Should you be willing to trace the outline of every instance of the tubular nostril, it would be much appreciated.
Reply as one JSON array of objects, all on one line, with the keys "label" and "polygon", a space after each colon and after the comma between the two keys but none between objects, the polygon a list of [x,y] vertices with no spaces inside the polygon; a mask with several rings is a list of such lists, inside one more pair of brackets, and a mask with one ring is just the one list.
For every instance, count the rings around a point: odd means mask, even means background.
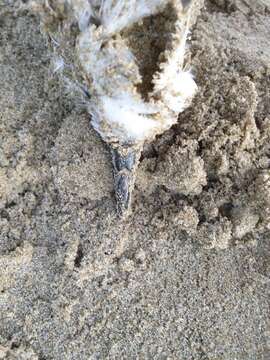
[{"label": "tubular nostril", "polygon": [[120,171],[124,169],[131,171],[136,161],[136,157],[134,153],[135,152],[128,152],[128,154],[126,155],[121,154],[117,151],[114,149],[111,150],[114,168],[118,171]]}]

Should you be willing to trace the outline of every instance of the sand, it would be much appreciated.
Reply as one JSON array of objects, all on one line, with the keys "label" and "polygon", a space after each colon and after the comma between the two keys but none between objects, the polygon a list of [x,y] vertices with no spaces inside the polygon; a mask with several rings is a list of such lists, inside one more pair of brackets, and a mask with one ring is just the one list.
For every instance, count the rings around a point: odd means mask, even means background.
[{"label": "sand", "polygon": [[179,116],[179,123],[144,149],[138,172],[131,215],[125,222],[116,218],[111,161],[108,149],[90,126],[87,114],[49,71],[50,52],[40,32],[38,19],[20,8],[20,1],[0,0],[0,296],[0,359],[33,360],[128,359],[227,360],[270,360],[270,320],[269,316],[270,284],[270,69],[270,6],[268,0],[207,0],[193,30],[190,41],[190,55],[199,91],[191,107]]}]

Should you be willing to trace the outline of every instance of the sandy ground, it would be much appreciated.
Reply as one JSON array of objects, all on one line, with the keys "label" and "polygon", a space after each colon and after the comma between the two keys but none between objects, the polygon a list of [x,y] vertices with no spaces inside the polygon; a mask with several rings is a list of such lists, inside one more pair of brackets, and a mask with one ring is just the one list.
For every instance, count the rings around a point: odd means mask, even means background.
[{"label": "sandy ground", "polygon": [[48,72],[50,55],[39,29],[38,20],[27,12],[19,10],[19,1],[0,0],[0,280],[0,359],[32,360],[63,359],[167,359],[192,360],[270,360],[270,319],[269,315],[270,285],[270,93],[270,6],[268,0],[208,0],[192,32],[191,49],[193,69],[200,88],[192,107],[179,116],[179,123],[152,144],[145,147],[139,169],[133,204],[133,213],[124,223],[116,219],[112,182],[112,171],[109,151],[89,125],[89,118]]}]

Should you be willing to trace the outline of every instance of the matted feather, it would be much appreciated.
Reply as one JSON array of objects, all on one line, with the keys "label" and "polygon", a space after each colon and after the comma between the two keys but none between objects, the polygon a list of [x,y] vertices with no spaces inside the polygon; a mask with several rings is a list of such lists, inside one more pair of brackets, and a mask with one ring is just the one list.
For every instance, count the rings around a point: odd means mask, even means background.
[{"label": "matted feather", "polygon": [[[190,71],[184,62],[186,43],[189,26],[190,9],[186,5],[186,1],[172,0],[38,0],[33,2],[41,16],[44,30],[48,35],[54,48],[54,52],[58,53],[61,60],[56,63],[56,70],[61,70],[62,77],[68,77],[82,87],[89,96],[86,101],[92,124],[101,137],[113,148],[114,158],[135,158],[132,169],[115,169],[116,190],[122,211],[129,208],[130,196],[134,182],[134,176],[142,146],[147,141],[152,141],[157,134],[161,134],[176,122],[179,114],[190,104],[196,92],[197,88]],[[64,63],[69,71],[62,70]],[[124,193],[121,196],[121,186]]]}]

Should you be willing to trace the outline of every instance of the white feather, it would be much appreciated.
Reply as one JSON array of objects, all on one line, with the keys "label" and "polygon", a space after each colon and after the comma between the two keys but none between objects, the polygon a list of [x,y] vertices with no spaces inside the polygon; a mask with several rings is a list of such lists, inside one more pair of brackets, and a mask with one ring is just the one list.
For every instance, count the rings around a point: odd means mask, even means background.
[{"label": "white feather", "polygon": [[127,26],[131,26],[132,24],[145,17],[154,14],[168,3],[168,0],[154,0],[150,1],[144,0],[102,0],[100,11],[100,16],[101,22],[106,30],[107,33],[114,33],[120,31]]},{"label": "white feather", "polygon": [[[188,31],[188,17],[187,12],[182,12],[181,0],[66,0],[69,8],[67,18],[58,26],[63,32],[76,21],[80,30],[79,36],[74,41],[77,54],[75,61],[79,61],[73,69],[82,69],[82,74],[92,96],[89,102],[89,110],[92,115],[92,121],[95,128],[106,141],[118,141],[122,143],[129,139],[135,142],[142,142],[153,138],[156,134],[161,133],[177,121],[178,113],[183,111],[190,103],[197,89],[196,85],[190,72],[183,70],[186,42]],[[149,103],[144,102],[139,91],[141,81],[144,81],[140,73],[137,61],[127,41],[122,36],[121,31],[147,16],[151,16],[163,11],[169,3],[172,7],[167,9],[161,22],[168,26],[168,38],[172,37],[172,40],[165,51],[162,63],[155,64],[159,67],[153,78],[153,92],[148,94]],[[65,65],[63,59],[59,58],[55,63],[55,71],[60,71]],[[93,16],[101,26],[90,24]],[[140,57],[150,55],[141,50]],[[56,38],[61,38],[61,31],[56,32]],[[62,43],[58,45],[61,53]],[[173,12],[171,17],[169,11]],[[82,77],[78,77],[79,82]]]},{"label": "white feather", "polygon": [[94,15],[94,11],[92,7],[92,4],[87,0],[79,0],[73,1],[75,0],[69,0],[69,2],[72,7],[72,11],[74,15],[77,20],[80,31],[82,31],[86,30],[89,24],[90,17]]},{"label": "white feather", "polygon": [[162,94],[163,99],[165,104],[169,107],[169,109],[177,113],[184,111],[195,94],[197,90],[197,86],[195,82],[192,77],[192,74],[189,72],[184,72],[180,71],[182,72],[175,73],[173,78],[167,80],[166,84],[166,88],[163,89]]},{"label": "white feather", "polygon": [[101,100],[103,105],[104,115],[109,122],[118,126],[125,137],[131,140],[142,140],[146,137],[153,133],[153,130],[158,127],[158,123],[154,120],[147,116],[148,115],[157,112],[157,109],[155,110],[146,104],[141,102],[135,102],[131,97],[125,96],[125,98],[118,98],[102,97]]}]

